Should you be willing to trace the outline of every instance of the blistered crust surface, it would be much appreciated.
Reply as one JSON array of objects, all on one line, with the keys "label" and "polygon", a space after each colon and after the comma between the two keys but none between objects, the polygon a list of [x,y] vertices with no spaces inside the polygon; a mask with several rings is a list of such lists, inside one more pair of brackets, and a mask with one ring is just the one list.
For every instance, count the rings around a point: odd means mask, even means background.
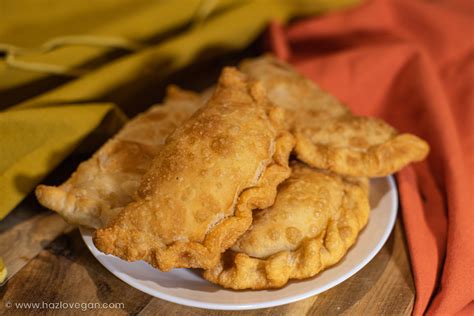
[{"label": "blistered crust surface", "polygon": [[224,253],[219,265],[204,272],[204,277],[211,282],[233,289],[262,289],[283,287],[290,279],[302,279],[311,277],[338,262],[355,242],[359,232],[367,223],[369,211],[368,188],[368,178],[351,179],[319,171],[298,163],[294,165],[292,176],[279,186],[278,195],[273,205],[257,214],[251,227],[236,243],[231,249]]},{"label": "blistered crust surface", "polygon": [[292,130],[295,135],[296,141],[295,151],[299,159],[315,167],[332,171],[339,174],[351,176],[386,176],[399,170],[411,162],[423,160],[428,153],[429,147],[426,142],[412,134],[400,134],[388,124],[377,118],[355,116],[342,104],[329,94],[301,75],[288,65],[270,56],[265,56],[243,62],[240,67],[242,71],[257,79],[262,81],[271,101],[289,111],[292,118]]},{"label": "blistered crust surface", "polygon": [[289,176],[288,157],[294,145],[293,137],[284,128],[284,114],[281,109],[270,104],[261,85],[247,80],[246,76],[232,68],[225,68],[221,76],[217,88],[209,102],[170,135],[143,179],[138,191],[137,200],[126,207],[111,225],[96,232],[94,243],[103,252],[113,254],[129,261],[144,260],[163,271],[178,267],[196,267],[209,268],[218,262],[221,252],[230,247],[250,226],[252,219],[252,209],[268,207],[274,201],[277,185]]},{"label": "blistered crust surface", "polygon": [[70,223],[93,228],[102,227],[118,214],[122,208],[132,201],[141,179],[149,167],[153,158],[158,153],[166,138],[175,128],[192,115],[202,102],[200,96],[194,93],[182,90],[176,87],[169,87],[165,104],[152,107],[146,112],[129,121],[113,138],[108,141],[88,160],[80,164],[78,168],[67,181],[58,187],[41,185],[36,188],[36,196],[42,205],[58,213]]}]

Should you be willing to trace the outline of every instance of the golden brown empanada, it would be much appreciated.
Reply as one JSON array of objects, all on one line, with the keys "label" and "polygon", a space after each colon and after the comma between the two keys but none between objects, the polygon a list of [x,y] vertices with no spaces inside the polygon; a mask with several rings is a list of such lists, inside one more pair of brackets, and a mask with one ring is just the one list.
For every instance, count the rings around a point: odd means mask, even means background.
[{"label": "golden brown empanada", "polygon": [[267,91],[270,100],[277,105],[287,109],[292,113],[292,130],[295,136],[296,144],[295,151],[299,159],[315,167],[332,171],[340,174],[352,176],[366,176],[370,177],[383,176],[396,172],[409,163],[415,161],[419,161],[425,158],[429,150],[428,144],[417,136],[410,134],[400,134],[393,128],[382,120],[369,117],[360,117],[352,115],[348,108],[343,105],[332,96],[298,73],[290,66],[270,56],[243,61],[240,67],[243,72],[261,81]]},{"label": "golden brown empanada", "polygon": [[36,188],[36,196],[42,205],[57,212],[70,223],[93,228],[98,228],[103,226],[111,220],[125,206],[133,200],[132,198],[138,188],[141,178],[148,168],[153,158],[159,151],[166,138],[175,128],[192,115],[203,102],[202,98],[197,94],[171,86],[168,90],[167,98],[164,104],[160,106],[154,106],[146,112],[129,121],[114,137],[107,142],[88,160],[80,164],[78,168],[68,180],[59,187],[40,185]]},{"label": "golden brown empanada", "polygon": [[179,267],[209,268],[217,264],[221,253],[232,245],[248,228],[252,221],[252,209],[269,207],[274,201],[277,185],[289,177],[288,157],[294,145],[293,137],[286,131],[284,111],[270,104],[261,85],[250,81],[241,73],[233,68],[225,68],[219,80],[217,87],[209,102],[194,114],[191,118],[172,133],[156,157],[141,183],[136,201],[129,204],[109,226],[95,231],[94,244],[102,251],[130,261],[143,260],[164,271]]},{"label": "golden brown empanada", "polygon": [[300,163],[292,165],[293,171],[290,178],[279,186],[277,198],[272,206],[256,213],[251,227],[231,248],[224,253],[218,265],[204,272],[204,277],[211,282],[233,289],[262,289],[283,287],[290,279],[302,279],[311,277],[339,261],[354,243],[360,230],[367,224],[369,211],[368,178],[345,178],[331,173],[318,171]]}]

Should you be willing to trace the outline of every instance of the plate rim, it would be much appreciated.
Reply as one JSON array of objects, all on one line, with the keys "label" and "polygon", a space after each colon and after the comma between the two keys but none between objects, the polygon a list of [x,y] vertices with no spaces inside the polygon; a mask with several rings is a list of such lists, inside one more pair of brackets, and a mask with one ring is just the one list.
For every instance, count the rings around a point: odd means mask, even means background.
[{"label": "plate rim", "polygon": [[124,273],[116,273],[106,265],[105,260],[109,255],[99,257],[95,255],[96,249],[93,249],[86,240],[86,236],[87,229],[80,227],[80,233],[83,240],[89,250],[96,259],[110,272],[128,285],[137,289],[154,297],[177,304],[192,307],[213,310],[254,310],[279,306],[299,301],[322,293],[338,285],[353,276],[369,263],[380,251],[387,241],[393,230],[396,220],[398,211],[399,203],[398,189],[393,174],[382,178],[388,179],[389,191],[394,197],[391,201],[391,210],[387,228],[379,241],[369,255],[359,262],[351,271],[321,287],[306,292],[301,294],[297,294],[283,298],[259,303],[245,304],[233,304],[211,303],[178,297],[151,289],[139,283]]}]

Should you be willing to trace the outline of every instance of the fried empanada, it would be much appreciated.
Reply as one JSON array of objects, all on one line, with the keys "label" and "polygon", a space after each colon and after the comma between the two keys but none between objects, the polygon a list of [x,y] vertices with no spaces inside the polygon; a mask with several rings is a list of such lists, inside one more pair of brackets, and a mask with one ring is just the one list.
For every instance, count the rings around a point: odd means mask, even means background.
[{"label": "fried empanada", "polygon": [[292,128],[296,141],[295,151],[299,159],[315,167],[332,171],[339,174],[354,176],[385,176],[399,170],[410,162],[419,161],[425,158],[429,150],[428,144],[417,136],[410,134],[400,134],[392,127],[380,119],[354,116],[349,110],[332,96],[298,73],[290,66],[270,56],[266,56],[245,61],[239,66],[243,72],[261,81],[267,91],[270,100],[277,105],[289,110],[292,116]]},{"label": "fried empanada", "polygon": [[211,282],[233,289],[265,289],[282,287],[291,279],[302,279],[311,277],[339,261],[354,243],[360,230],[366,225],[369,213],[368,178],[345,178],[331,173],[319,171],[300,163],[292,165],[293,172],[290,177],[279,186],[275,203],[270,207],[256,212],[252,225],[248,231],[228,250],[224,253],[218,265],[204,272],[204,277]]},{"label": "fried empanada", "polygon": [[171,86],[168,90],[167,98],[164,104],[159,106],[154,106],[149,110],[128,122],[114,137],[107,142],[88,160],[80,164],[78,168],[68,180],[58,187],[41,185],[36,188],[36,196],[42,205],[57,212],[71,224],[80,225],[92,228],[102,227],[118,214],[122,208],[132,201],[140,182],[141,178],[148,168],[153,158],[159,151],[166,138],[175,128],[192,115],[203,102],[202,97],[197,94]]},{"label": "fried empanada", "polygon": [[97,230],[93,240],[98,249],[107,254],[112,254],[129,261],[143,260],[164,271],[179,267],[210,268],[219,262],[221,253],[232,245],[251,226],[253,209],[269,207],[274,201],[277,185],[290,176],[289,155],[294,145],[293,138],[285,126],[285,115],[282,109],[269,103],[262,86],[258,83],[249,81],[245,75],[233,68],[225,68],[211,99],[187,121],[172,133],[146,173],[139,188],[137,199],[126,207],[108,227]]}]

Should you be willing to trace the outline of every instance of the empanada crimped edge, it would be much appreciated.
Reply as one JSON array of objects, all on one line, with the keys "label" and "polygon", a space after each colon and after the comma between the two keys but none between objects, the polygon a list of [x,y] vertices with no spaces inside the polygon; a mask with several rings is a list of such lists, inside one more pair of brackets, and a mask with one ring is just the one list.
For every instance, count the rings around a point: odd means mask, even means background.
[{"label": "empanada crimped edge", "polygon": [[320,235],[303,241],[299,247],[291,251],[281,251],[266,258],[256,258],[245,253],[229,250],[223,255],[219,265],[205,271],[203,275],[207,280],[225,287],[238,290],[249,289],[257,290],[282,287],[291,279],[303,279],[312,277],[341,260],[348,250],[355,242],[360,230],[367,224],[369,211],[368,192],[368,178],[360,178],[354,182],[346,181],[342,202],[340,206],[341,217],[337,220],[329,220],[326,230]]}]

